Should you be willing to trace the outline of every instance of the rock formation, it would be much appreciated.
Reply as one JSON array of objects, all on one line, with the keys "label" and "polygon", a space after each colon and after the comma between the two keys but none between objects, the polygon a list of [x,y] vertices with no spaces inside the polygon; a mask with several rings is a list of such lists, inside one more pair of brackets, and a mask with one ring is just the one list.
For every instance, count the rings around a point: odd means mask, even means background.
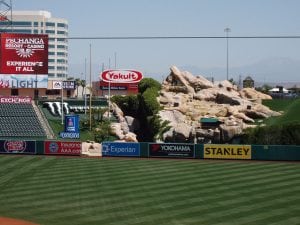
[{"label": "rock formation", "polygon": [[111,124],[112,134],[117,136],[120,139],[117,141],[133,142],[137,142],[136,134],[133,133],[134,130],[138,128],[139,125],[136,120],[131,117],[126,116],[126,118],[124,115],[122,111],[115,103],[111,103],[111,110],[114,115],[117,119],[118,122],[112,122]]},{"label": "rock formation", "polygon": [[[271,99],[271,97],[250,88],[239,89],[228,81],[224,81],[217,83],[213,83],[201,76],[194,76],[188,72],[181,72],[177,67],[173,66],[170,74],[162,84],[162,89],[158,98],[159,102],[164,109],[159,112],[160,117],[164,120],[170,121],[171,129],[163,135],[163,141],[191,141],[204,143],[207,142],[219,142],[217,141],[227,142],[236,136],[241,135],[246,128],[253,126],[247,123],[254,123],[254,119],[263,118],[267,118],[271,116],[277,116],[281,114],[271,110],[267,107],[260,104],[262,99]],[[220,124],[218,126],[206,127],[199,121],[203,118],[217,118]]]}]

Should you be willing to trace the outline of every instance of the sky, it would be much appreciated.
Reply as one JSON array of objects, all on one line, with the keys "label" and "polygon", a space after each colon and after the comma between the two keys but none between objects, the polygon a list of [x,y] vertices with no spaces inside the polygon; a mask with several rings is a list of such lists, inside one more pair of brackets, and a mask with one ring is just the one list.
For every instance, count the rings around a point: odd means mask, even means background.
[{"label": "sky", "polygon": [[[45,10],[51,12],[53,17],[64,18],[68,20],[69,26],[69,37],[80,37],[84,38],[95,37],[161,36],[220,36],[225,38],[213,39],[174,39],[128,40],[97,40],[93,39],[69,40],[69,76],[84,78],[86,71],[89,75],[90,53],[91,46],[92,79],[97,79],[103,68],[114,67],[125,69],[137,69],[143,72],[144,76],[160,80],[166,77],[170,72],[170,67],[174,65],[180,68],[205,77],[214,77],[216,81],[226,79],[227,46],[225,28],[229,27],[232,31],[227,35],[232,36],[300,36],[300,0],[294,0],[87,0],[83,1],[59,0],[12,0],[13,10]],[[229,78],[236,80],[250,75],[254,80],[262,82],[279,82],[300,82],[300,39],[232,39],[228,38],[228,58]]]}]

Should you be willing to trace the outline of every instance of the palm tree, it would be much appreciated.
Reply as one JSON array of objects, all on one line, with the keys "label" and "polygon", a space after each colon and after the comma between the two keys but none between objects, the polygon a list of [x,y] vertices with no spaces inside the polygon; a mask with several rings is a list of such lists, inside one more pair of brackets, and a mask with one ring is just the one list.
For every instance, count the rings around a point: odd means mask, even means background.
[{"label": "palm tree", "polygon": [[84,95],[84,90],[86,87],[86,80],[81,80],[82,92],[82,98]]},{"label": "palm tree", "polygon": [[80,85],[81,87],[81,82],[80,78],[76,78],[75,81],[77,92],[77,98],[78,96],[78,89]]}]

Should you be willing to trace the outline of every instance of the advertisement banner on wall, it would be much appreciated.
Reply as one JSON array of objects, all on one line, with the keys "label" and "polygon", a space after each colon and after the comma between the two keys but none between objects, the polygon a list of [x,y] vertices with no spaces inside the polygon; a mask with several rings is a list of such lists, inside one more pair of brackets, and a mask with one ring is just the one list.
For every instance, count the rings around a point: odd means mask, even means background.
[{"label": "advertisement banner on wall", "polygon": [[52,89],[59,90],[63,89],[62,88],[62,81],[53,81],[52,84]]},{"label": "advertisement banner on wall", "polygon": [[48,86],[48,75],[17,75],[19,74],[6,75],[0,74],[0,89],[3,88],[35,88],[37,85],[37,88],[47,88]]},{"label": "advertisement banner on wall", "polygon": [[1,96],[0,99],[0,103],[4,103],[17,104],[32,104],[32,98],[30,97],[14,96]]},{"label": "advertisement banner on wall", "polygon": [[6,33],[0,33],[1,40],[0,49],[0,88],[47,88],[48,76],[48,35],[34,34]]},{"label": "advertisement banner on wall", "polygon": [[215,159],[251,159],[252,152],[251,149],[251,145],[227,145],[209,144],[204,144],[204,158]]},{"label": "advertisement banner on wall", "polygon": [[74,133],[79,133],[79,115],[66,115],[65,118],[65,132]]},{"label": "advertisement banner on wall", "polygon": [[139,143],[113,142],[103,142],[102,145],[102,155],[105,156],[135,156],[139,157],[140,155],[140,145]]},{"label": "advertisement banner on wall", "polygon": [[45,141],[44,148],[45,150],[45,154],[50,154],[67,155],[80,155],[81,153],[81,142],[73,142],[55,141]]},{"label": "advertisement banner on wall", "polygon": [[32,141],[8,140],[0,140],[0,153],[13,154],[36,154],[36,141]]},{"label": "advertisement banner on wall", "polygon": [[34,34],[5,33],[1,33],[1,61],[0,74],[48,74],[48,35]]},{"label": "advertisement banner on wall", "polygon": [[141,81],[143,77],[143,76],[142,72],[136,70],[126,69],[116,69],[114,70],[106,70],[102,72],[100,77],[104,82],[111,83],[137,83]]},{"label": "advertisement banner on wall", "polygon": [[166,143],[150,143],[149,146],[149,156],[152,157],[161,157],[190,158],[194,158],[195,156],[195,151],[194,144],[186,144]]},{"label": "advertisement banner on wall", "polygon": [[75,81],[63,81],[63,85],[62,83],[63,89],[72,90],[76,89],[76,85]]}]

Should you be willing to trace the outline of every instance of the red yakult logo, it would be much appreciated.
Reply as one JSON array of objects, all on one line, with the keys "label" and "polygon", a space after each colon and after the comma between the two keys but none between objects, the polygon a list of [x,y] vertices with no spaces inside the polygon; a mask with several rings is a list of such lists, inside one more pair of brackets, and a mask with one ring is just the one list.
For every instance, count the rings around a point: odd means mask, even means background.
[{"label": "red yakult logo", "polygon": [[119,83],[136,83],[140,81],[143,77],[142,73],[138,71],[134,70],[105,70],[101,75],[102,80],[106,82]]}]

